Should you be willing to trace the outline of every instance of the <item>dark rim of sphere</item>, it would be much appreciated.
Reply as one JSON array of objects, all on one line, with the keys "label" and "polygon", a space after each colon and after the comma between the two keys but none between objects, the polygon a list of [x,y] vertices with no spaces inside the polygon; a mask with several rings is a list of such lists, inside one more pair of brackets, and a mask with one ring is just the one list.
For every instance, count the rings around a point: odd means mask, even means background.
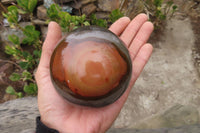
[{"label": "dark rim of sphere", "polygon": [[[52,68],[52,64],[53,58],[52,59],[51,57],[50,69],[51,79],[54,86],[58,93],[66,99],[71,102],[75,104],[87,106],[96,107],[100,107],[108,105],[114,102],[118,99],[119,99],[122,94],[124,93],[128,86],[131,78],[132,72],[132,62],[129,53],[128,49],[126,48],[124,44],[115,34],[108,30],[107,29],[95,26],[86,26],[77,29],[69,33],[61,39],[59,43],[58,44],[62,42],[67,37],[71,35],[72,34],[76,33],[78,34],[84,32],[91,32],[100,31],[105,34],[105,33],[109,34],[112,38],[113,39],[114,37],[114,42],[116,46],[115,46],[118,51],[123,58],[124,59],[126,60],[127,64],[127,73],[122,79],[117,87],[116,87],[106,95],[100,97],[96,97],[88,98],[80,96],[72,95],[73,94],[71,90],[67,90],[68,92],[65,91],[58,86],[56,82],[53,78],[51,68]],[[107,36],[104,36],[103,39],[107,39],[108,40]],[[54,51],[52,56],[53,57],[54,53]]]}]

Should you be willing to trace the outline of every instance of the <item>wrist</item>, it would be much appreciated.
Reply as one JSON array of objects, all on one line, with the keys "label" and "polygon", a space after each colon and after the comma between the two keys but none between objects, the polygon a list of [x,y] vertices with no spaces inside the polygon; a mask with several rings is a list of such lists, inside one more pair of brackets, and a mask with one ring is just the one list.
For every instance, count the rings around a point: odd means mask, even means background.
[{"label": "wrist", "polygon": [[54,129],[49,127],[44,123],[42,122],[40,117],[37,117],[36,120],[36,126],[37,124],[36,129],[36,133],[60,133],[58,131]]}]

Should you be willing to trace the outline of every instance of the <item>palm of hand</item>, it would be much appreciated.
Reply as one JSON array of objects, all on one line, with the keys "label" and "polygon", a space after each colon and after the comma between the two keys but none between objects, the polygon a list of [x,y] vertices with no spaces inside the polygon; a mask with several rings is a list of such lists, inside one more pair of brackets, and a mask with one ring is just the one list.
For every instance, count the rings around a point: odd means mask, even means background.
[{"label": "palm of hand", "polygon": [[152,52],[152,46],[146,43],[153,29],[153,25],[149,22],[147,22],[147,15],[141,14],[131,21],[126,17],[124,17],[115,22],[109,29],[117,35],[124,41],[128,48],[132,58],[133,68],[132,78],[129,86],[126,92],[114,103],[108,106],[100,108],[93,108],[80,106],[69,103],[60,96],[56,91],[53,86],[51,82],[49,68],[50,57],[54,49],[57,42],[61,37],[61,33],[60,28],[57,24],[53,22],[49,25],[47,37],[43,46],[43,50],[41,60],[36,74],[36,78],[39,90],[38,91],[38,103],[39,109],[41,116],[41,121],[47,126],[57,130],[62,133],[76,133],[83,132],[81,133],[100,132],[105,132],[112,124],[118,115],[125,102],[132,87],[142,70],[149,58]]}]

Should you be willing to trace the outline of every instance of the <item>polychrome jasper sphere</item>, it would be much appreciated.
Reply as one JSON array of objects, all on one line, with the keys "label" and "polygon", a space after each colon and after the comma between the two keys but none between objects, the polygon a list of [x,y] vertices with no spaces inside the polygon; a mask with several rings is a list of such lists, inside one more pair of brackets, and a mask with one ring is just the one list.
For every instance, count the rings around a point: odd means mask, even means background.
[{"label": "polychrome jasper sphere", "polygon": [[76,104],[95,107],[101,107],[112,103],[118,99],[122,95],[126,89],[129,83],[131,77],[132,69],[132,65],[129,53],[123,42],[114,34],[110,31],[106,29],[94,26],[85,27],[79,28],[63,37],[59,42],[52,55],[50,65],[50,70],[52,82],[59,94],[69,101]]}]

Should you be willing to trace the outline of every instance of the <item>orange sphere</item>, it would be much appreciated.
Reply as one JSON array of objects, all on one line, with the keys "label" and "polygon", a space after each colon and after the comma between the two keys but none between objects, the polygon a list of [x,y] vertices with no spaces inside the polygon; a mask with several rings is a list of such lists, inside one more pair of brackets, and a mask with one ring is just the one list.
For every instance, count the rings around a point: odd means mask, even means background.
[{"label": "orange sphere", "polygon": [[[121,85],[120,82],[126,83],[125,87],[130,80],[131,64],[130,58],[128,53],[124,53],[120,51],[120,47],[116,46],[115,42],[111,41],[103,36],[102,31],[97,28],[97,34],[94,29],[84,32],[88,29],[74,31],[63,38],[58,44],[52,55],[50,64],[52,80],[55,87],[58,91],[63,96],[70,101],[83,105],[87,105],[82,101],[86,100],[86,102],[100,99],[107,97],[116,91],[116,90],[121,93],[114,99],[118,98],[125,90],[124,85]],[[107,34],[116,37],[113,33],[106,31],[105,35]],[[121,87],[124,91],[118,91]],[[123,45],[121,48],[127,50]],[[100,37],[94,35],[94,33],[100,36]],[[101,104],[96,106],[102,106]]]}]

